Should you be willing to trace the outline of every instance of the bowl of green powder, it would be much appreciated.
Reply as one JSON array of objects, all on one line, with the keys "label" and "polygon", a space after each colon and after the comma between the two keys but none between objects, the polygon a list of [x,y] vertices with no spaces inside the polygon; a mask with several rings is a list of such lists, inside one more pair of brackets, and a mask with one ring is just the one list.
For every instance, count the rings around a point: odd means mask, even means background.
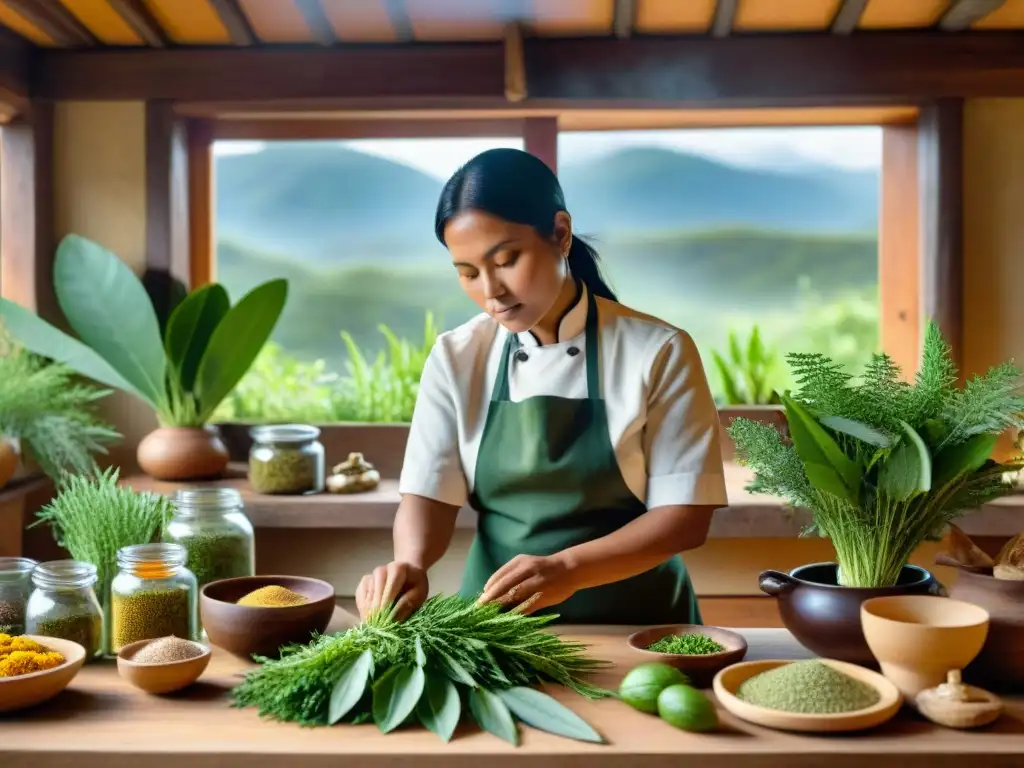
[{"label": "bowl of green powder", "polygon": [[718,627],[687,624],[678,624],[652,627],[638,631],[628,637],[627,642],[633,651],[645,657],[646,661],[664,662],[685,672],[697,687],[708,687],[717,672],[727,666],[742,661],[749,648],[744,637],[736,632]]},{"label": "bowl of green powder", "polygon": [[814,658],[806,660],[770,660],[743,662],[726,667],[715,676],[712,687],[719,704],[735,716],[752,723],[776,729],[809,732],[839,732],[865,730],[885,723],[899,711],[904,699],[896,686],[878,673],[861,666],[835,660]]}]

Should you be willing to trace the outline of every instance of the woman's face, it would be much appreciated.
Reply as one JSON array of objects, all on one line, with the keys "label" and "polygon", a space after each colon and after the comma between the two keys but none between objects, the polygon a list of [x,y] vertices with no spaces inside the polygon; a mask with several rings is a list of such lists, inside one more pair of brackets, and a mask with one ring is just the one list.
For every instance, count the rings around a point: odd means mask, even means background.
[{"label": "woman's face", "polygon": [[569,273],[566,256],[571,240],[571,223],[567,214],[560,212],[556,217],[553,236],[547,239],[531,226],[506,221],[484,212],[464,211],[453,217],[445,227],[444,236],[463,289],[476,304],[511,332],[520,333],[530,330],[551,310],[564,286]]}]

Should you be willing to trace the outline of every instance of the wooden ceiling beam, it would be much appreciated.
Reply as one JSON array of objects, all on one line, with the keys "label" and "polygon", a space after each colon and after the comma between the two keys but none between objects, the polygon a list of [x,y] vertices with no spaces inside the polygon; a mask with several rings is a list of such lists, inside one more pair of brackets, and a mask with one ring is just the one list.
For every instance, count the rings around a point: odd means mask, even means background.
[{"label": "wooden ceiling beam", "polygon": [[26,40],[6,28],[0,27],[0,100],[6,107],[6,112],[16,114],[26,111],[29,105],[30,81],[33,46]]},{"label": "wooden ceiling beam", "polygon": [[6,4],[26,20],[42,31],[58,45],[64,47],[93,46],[98,45],[98,38],[73,14],[65,6],[58,2],[44,2],[40,0],[6,0]]},{"label": "wooden ceiling beam", "polygon": [[615,0],[613,23],[613,31],[616,37],[623,39],[631,37],[634,31],[636,16],[636,0]]},{"label": "wooden ceiling beam", "polygon": [[838,35],[848,35],[858,28],[862,16],[867,6],[868,0],[843,0],[833,19],[831,26],[831,33]]},{"label": "wooden ceiling beam", "polygon": [[385,9],[390,23],[395,33],[397,41],[401,43],[413,42],[415,36],[413,27],[409,13],[406,5],[405,0],[384,0]]},{"label": "wooden ceiling beam", "polygon": [[294,0],[300,11],[311,33],[318,44],[326,46],[334,46],[338,41],[334,28],[320,1],[321,0]]},{"label": "wooden ceiling beam", "polygon": [[208,0],[219,17],[222,23],[227,30],[232,43],[241,46],[249,46],[259,43],[258,39],[238,0]]},{"label": "wooden ceiling beam", "polygon": [[148,45],[154,48],[164,48],[170,45],[169,37],[145,4],[140,0],[108,0],[109,4],[137,35]]},{"label": "wooden ceiling beam", "polygon": [[718,0],[712,24],[711,31],[712,36],[718,38],[726,37],[731,34],[733,27],[738,5],[738,0]]},{"label": "wooden ceiling beam", "polygon": [[938,22],[938,26],[941,30],[949,32],[968,30],[977,21],[1005,4],[1005,0],[954,0]]}]

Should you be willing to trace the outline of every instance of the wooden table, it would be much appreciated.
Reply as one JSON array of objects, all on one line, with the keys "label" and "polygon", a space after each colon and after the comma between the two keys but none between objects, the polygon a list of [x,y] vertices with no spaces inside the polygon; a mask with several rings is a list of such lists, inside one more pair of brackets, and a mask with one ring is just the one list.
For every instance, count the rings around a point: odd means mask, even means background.
[{"label": "wooden table", "polygon": [[[591,702],[560,690],[553,692],[606,736],[608,745],[585,744],[525,728],[518,749],[465,722],[449,745],[421,727],[381,735],[374,725],[305,729],[293,724],[259,719],[255,710],[230,708],[229,692],[248,663],[215,650],[209,668],[196,685],[172,697],[151,697],[127,686],[111,664],[87,665],[59,697],[31,711],[0,715],[0,764],[6,768],[210,768],[226,766],[300,768],[395,767],[438,768],[525,766],[532,768],[631,768],[697,766],[704,768],[861,768],[1018,767],[1024,764],[1024,697],[1008,700],[1005,716],[984,731],[964,732],[940,728],[905,710],[885,726],[860,734],[809,736],[773,731],[741,722],[720,709],[721,730],[707,735],[678,731],[653,716],[641,714],[614,700]],[[628,628],[576,627],[570,635],[592,645],[592,653],[617,665],[597,678],[599,684],[613,688],[637,658],[623,643]],[[750,641],[748,659],[809,657],[784,629],[739,630]],[[343,628],[352,619],[339,609],[333,629]]]}]

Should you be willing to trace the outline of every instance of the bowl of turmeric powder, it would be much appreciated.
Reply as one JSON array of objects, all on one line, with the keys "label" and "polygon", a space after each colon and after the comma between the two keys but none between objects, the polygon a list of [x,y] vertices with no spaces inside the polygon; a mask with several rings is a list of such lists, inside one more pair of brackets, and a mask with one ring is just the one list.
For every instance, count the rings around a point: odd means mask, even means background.
[{"label": "bowl of turmeric powder", "polygon": [[86,648],[75,642],[46,636],[28,635],[13,636],[0,633],[0,712],[19,710],[40,704],[53,698],[63,691],[82,667],[86,657]]},{"label": "bowl of turmeric powder", "polygon": [[323,580],[300,576],[260,575],[225,579],[208,583],[200,590],[200,612],[202,624],[212,644],[236,655],[247,657],[255,656],[277,657],[281,647],[292,643],[304,644],[309,642],[315,633],[324,633],[335,612],[334,586]]}]

